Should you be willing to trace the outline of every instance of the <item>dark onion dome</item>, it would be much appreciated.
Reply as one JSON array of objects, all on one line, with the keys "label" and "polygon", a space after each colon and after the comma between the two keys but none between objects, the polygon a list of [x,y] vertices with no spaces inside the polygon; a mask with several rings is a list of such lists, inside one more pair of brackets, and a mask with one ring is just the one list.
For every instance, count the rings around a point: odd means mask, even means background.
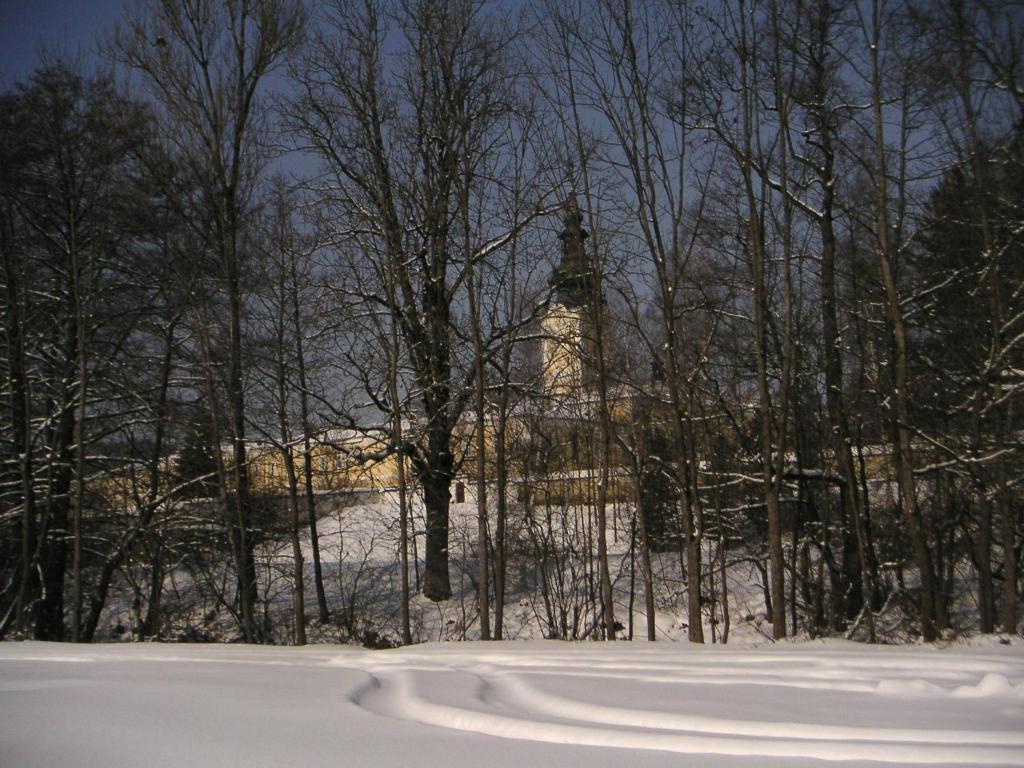
[{"label": "dark onion dome", "polygon": [[579,308],[593,301],[595,296],[599,296],[596,273],[590,268],[584,243],[589,234],[582,226],[583,216],[574,197],[567,202],[563,219],[563,229],[559,236],[562,249],[561,261],[553,269],[549,281],[555,300],[564,306],[571,308]]}]

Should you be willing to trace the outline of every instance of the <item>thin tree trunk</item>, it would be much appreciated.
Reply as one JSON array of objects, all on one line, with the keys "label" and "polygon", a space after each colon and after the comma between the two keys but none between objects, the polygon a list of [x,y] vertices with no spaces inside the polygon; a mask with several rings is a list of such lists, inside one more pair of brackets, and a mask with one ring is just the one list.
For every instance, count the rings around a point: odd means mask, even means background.
[{"label": "thin tree trunk", "polygon": [[[773,449],[773,418],[768,373],[768,303],[766,279],[766,257],[760,210],[753,177],[753,113],[755,96],[748,76],[754,67],[753,54],[748,39],[747,20],[741,17],[741,62],[742,136],[743,146],[739,159],[747,207],[748,247],[752,263],[754,301],[755,363],[760,406],[759,438],[762,492],[767,514],[769,559],[771,572],[770,585],[766,585],[766,597],[770,596],[770,615],[773,626],[773,639],[781,639],[787,635],[785,605],[784,564],[779,493],[779,485],[773,475],[775,464]],[[746,16],[746,2],[740,1],[740,17]]]},{"label": "thin tree trunk", "polygon": [[644,438],[642,426],[634,425],[634,447],[631,453],[633,460],[634,493],[636,500],[636,539],[640,549],[642,577],[645,595],[646,630],[648,641],[656,641],[656,609],[651,558],[646,513],[641,500],[644,495],[642,484],[642,464],[640,450],[641,443]]},{"label": "thin tree trunk", "polygon": [[[567,59],[565,77],[572,123],[570,131],[581,173],[587,206],[587,223],[591,233],[591,256],[580,260],[594,273],[587,278],[587,304],[580,316],[592,327],[584,330],[583,337],[591,343],[593,349],[591,364],[596,365],[596,384],[598,399],[599,446],[600,474],[596,508],[597,522],[597,550],[603,628],[606,640],[615,640],[615,623],[612,586],[608,561],[606,521],[607,513],[607,498],[612,430],[608,399],[608,377],[606,369],[602,285],[598,259],[601,253],[595,226],[595,210],[588,158],[589,154],[584,145],[584,134],[574,73]],[[574,213],[579,209],[574,195],[570,203]],[[582,242],[578,245],[582,251],[584,247]]]},{"label": "thin tree trunk", "polygon": [[402,645],[411,645],[413,641],[411,632],[410,613],[409,552],[409,509],[407,485],[407,476],[405,464],[404,440],[401,423],[401,411],[396,408],[393,428],[394,438],[397,448],[397,462],[400,526],[400,582],[401,594],[400,605]]},{"label": "thin tree trunk", "polygon": [[627,611],[627,640],[632,641],[634,638],[634,618],[636,575],[637,515],[635,509],[630,521],[629,558],[629,589]]},{"label": "thin tree trunk", "polygon": [[[721,599],[723,621],[723,625],[721,639],[722,644],[727,644],[731,625],[731,621],[729,603],[729,590],[727,576],[727,539],[720,521],[719,545],[720,561]],[[719,509],[719,521],[721,519]]]},{"label": "thin tree trunk", "polygon": [[70,319],[63,337],[63,358],[67,363],[59,406],[51,401],[47,403],[47,412],[53,414],[53,424],[46,429],[43,440],[48,456],[45,482],[47,493],[42,522],[39,527],[37,556],[41,575],[41,603],[36,617],[35,640],[65,641],[65,584],[68,561],[67,542],[71,538],[69,502],[73,475],[76,399],[72,384],[76,378],[75,369],[75,351],[77,342],[76,313],[69,312]]},{"label": "thin tree trunk", "polygon": [[479,300],[476,282],[476,265],[470,255],[472,248],[469,229],[470,215],[468,204],[468,179],[467,186],[463,191],[462,212],[464,220],[463,245],[468,261],[466,267],[468,299],[474,362],[474,409],[475,413],[477,538],[478,561],[477,592],[480,626],[480,640],[491,640],[490,627],[487,488],[486,477],[485,388],[485,366]]},{"label": "thin tree trunk", "polygon": [[76,334],[77,385],[75,431],[75,491],[73,499],[72,538],[73,543],[72,576],[71,642],[81,641],[82,619],[82,525],[85,492],[85,423],[87,389],[88,385],[86,339],[88,319],[89,290],[88,281],[92,270],[91,257],[82,265],[77,236],[77,218],[75,210],[68,210],[70,262],[74,306]]},{"label": "thin tree trunk", "polygon": [[294,630],[293,643],[297,646],[306,645],[304,578],[303,557],[299,537],[302,521],[300,513],[298,479],[291,445],[286,441],[282,450],[287,477],[289,506],[291,514],[291,524],[290,529],[293,560],[293,576],[292,599]]},{"label": "thin tree trunk", "polygon": [[229,368],[227,393],[229,414],[231,424],[233,497],[239,570],[238,576],[241,604],[242,628],[246,641],[252,643],[260,642],[262,637],[256,617],[258,599],[252,538],[249,470],[247,464],[245,412],[242,360],[241,319],[242,310],[239,275],[234,240],[226,244],[224,256],[226,264],[229,317],[229,333],[228,346]]},{"label": "thin tree trunk", "polygon": [[392,439],[396,453],[399,507],[400,608],[402,644],[407,646],[412,644],[410,613],[409,554],[409,521],[410,515],[406,466],[406,452],[402,421],[403,411],[399,388],[400,337],[396,318],[397,314],[394,273],[387,269],[387,296],[392,309],[389,314],[388,361],[388,395],[391,405],[391,423]]},{"label": "thin tree trunk", "polygon": [[881,43],[881,17],[880,0],[873,0],[871,7],[871,27],[869,35],[870,72],[874,129],[876,229],[880,276],[885,290],[885,309],[892,356],[891,419],[896,445],[895,459],[900,506],[908,527],[920,580],[920,609],[923,638],[929,642],[937,639],[935,574],[924,528],[923,518],[917,503],[916,483],[913,473],[914,462],[909,423],[909,371],[906,335],[899,292],[895,276],[894,253],[891,245],[888,206],[887,164],[882,111],[881,74],[879,64],[879,47]]},{"label": "thin tree trunk", "polygon": [[[503,640],[506,567],[505,535],[507,511],[508,475],[506,464],[507,417],[508,401],[508,381],[504,374],[509,368],[503,367],[503,380],[499,393],[497,434],[495,440],[496,517],[494,539],[494,593],[495,597],[494,616],[494,639]],[[506,366],[509,361],[505,359]]]},{"label": "thin tree trunk", "polygon": [[[781,505],[781,494],[787,450],[788,417],[793,381],[795,358],[794,331],[794,292],[792,278],[793,240],[793,203],[789,189],[789,133],[790,97],[795,76],[790,65],[788,72],[783,63],[780,48],[781,31],[779,24],[777,1],[771,0],[771,14],[775,28],[773,57],[775,96],[779,122],[779,160],[783,213],[783,313],[782,368],[777,416],[773,416],[778,442],[773,482],[775,486],[773,494],[776,505]],[[772,551],[772,575],[776,601],[784,595],[784,554],[782,550],[781,509],[777,509],[774,526],[776,533],[770,535],[770,547]],[[787,634],[785,625],[777,629],[773,624],[773,637],[777,639]],[[765,314],[764,320],[767,325],[767,294],[762,297]],[[776,615],[785,615],[785,605],[776,608]],[[766,271],[766,262],[761,261],[762,278]],[[766,399],[764,407],[770,411],[770,401]],[[770,513],[769,528],[773,527]]]},{"label": "thin tree trunk", "polygon": [[159,626],[161,622],[161,609],[163,586],[162,543],[158,540],[150,552],[151,568],[149,584],[149,594],[147,604],[147,612],[140,629],[140,639],[159,636]]},{"label": "thin tree trunk", "polygon": [[[300,646],[306,645],[304,580],[303,556],[300,541],[301,519],[299,499],[299,486],[287,413],[288,397],[286,382],[286,322],[288,294],[294,295],[295,285],[287,286],[283,252],[277,266],[278,276],[278,296],[279,304],[276,308],[276,354],[275,367],[277,410],[280,450],[285,469],[288,488],[288,504],[290,515],[290,537],[293,559],[292,607],[293,615],[293,645]],[[295,338],[297,345],[301,345],[301,339]],[[283,235],[279,243],[284,247]]]},{"label": "thin tree trunk", "polygon": [[[827,410],[830,422],[833,454],[843,482],[840,490],[843,508],[853,521],[859,569],[861,603],[871,600],[873,591],[866,531],[858,491],[858,481],[853,457],[849,416],[845,402],[842,351],[843,344],[836,293],[836,239],[834,225],[836,179],[834,171],[835,157],[833,119],[828,102],[828,71],[826,66],[831,50],[829,37],[834,21],[829,0],[825,0],[818,5],[815,29],[811,30],[813,53],[809,57],[815,102],[807,106],[815,121],[820,155],[821,206],[818,222],[821,239],[821,273],[819,285],[820,292]],[[865,611],[869,642],[876,642],[874,615],[870,608]],[[861,605],[854,605],[853,610],[860,610]]]},{"label": "thin tree trunk", "polygon": [[[596,386],[598,398],[598,421],[599,425],[598,442],[599,476],[595,511],[597,532],[597,562],[602,626],[606,640],[614,640],[616,635],[616,622],[614,614],[613,593],[608,557],[607,534],[607,516],[609,473],[611,457],[612,425],[608,395],[609,376],[607,371],[604,311],[600,272],[597,267],[598,261],[597,237],[592,237],[592,253],[590,259],[584,261],[595,274],[588,282],[590,289],[581,316],[588,328],[584,329],[582,340],[585,347],[591,347],[583,353],[596,368]],[[584,164],[584,178],[585,192],[588,202],[588,223],[593,233],[595,222],[590,196],[589,177]],[[582,136],[576,105],[573,100],[573,112],[577,125],[577,136]],[[582,147],[578,147],[583,158]]]},{"label": "thin tree trunk", "polygon": [[[222,448],[224,432],[221,425],[220,405],[213,362],[211,358],[211,344],[207,327],[194,306],[193,308],[193,324],[203,356],[202,367],[210,403],[206,415],[209,419],[211,437],[217,469],[217,480],[218,502],[224,517],[224,522],[236,571],[236,581],[241,602],[242,597],[244,562],[239,527],[237,499],[233,499],[229,479],[229,471]],[[244,639],[250,641],[243,618],[240,623]]]},{"label": "thin tree trunk", "polygon": [[33,566],[36,532],[36,516],[33,480],[31,406],[26,377],[22,313],[26,305],[21,286],[22,277],[20,265],[15,254],[14,233],[8,229],[13,212],[7,212],[1,236],[5,270],[7,307],[5,313],[7,340],[8,385],[10,390],[10,410],[14,451],[17,456],[21,505],[18,582],[13,622],[17,632],[22,635],[28,631],[29,608],[36,598],[38,591],[38,584]]},{"label": "thin tree trunk", "polygon": [[114,550],[107,556],[91,599],[88,613],[82,626],[80,639],[85,642],[92,642],[99,624],[113,578],[135,547],[138,541],[148,530],[159,505],[163,476],[164,444],[167,426],[167,403],[173,369],[175,340],[174,336],[179,321],[176,317],[167,325],[160,378],[159,391],[154,413],[155,423],[152,447],[146,466],[148,485],[134,525],[124,533]]},{"label": "thin tree trunk", "polygon": [[312,425],[309,414],[309,396],[307,385],[305,354],[305,343],[301,318],[299,296],[299,285],[295,253],[290,253],[290,285],[292,332],[294,337],[299,391],[300,416],[303,433],[303,445],[302,466],[306,520],[309,530],[315,588],[317,597],[318,617],[321,624],[326,624],[330,618],[323,578],[321,562],[312,465]]},{"label": "thin tree trunk", "polygon": [[[1017,633],[1017,609],[1018,603],[1017,580],[1017,553],[1015,547],[1015,522],[1016,512],[1007,497],[1008,489],[1008,479],[1005,463],[1001,463],[996,476],[997,484],[996,507],[999,520],[1003,554],[1003,568],[1004,574],[1002,624],[1004,633]],[[1012,420],[1012,406],[1007,405],[1002,427],[1003,431],[1002,438],[1004,442],[1008,442],[1012,434],[1011,428]]]}]

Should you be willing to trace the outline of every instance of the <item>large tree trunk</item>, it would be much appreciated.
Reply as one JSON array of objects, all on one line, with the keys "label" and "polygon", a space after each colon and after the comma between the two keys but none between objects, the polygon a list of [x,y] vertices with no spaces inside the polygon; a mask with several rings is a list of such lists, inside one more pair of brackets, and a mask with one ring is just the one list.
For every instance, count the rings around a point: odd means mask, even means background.
[{"label": "large tree trunk", "polygon": [[451,388],[450,309],[444,273],[448,260],[446,247],[439,237],[432,250],[429,273],[423,278],[422,299],[426,337],[419,339],[410,346],[423,348],[412,350],[417,384],[423,391],[424,415],[426,419],[426,445],[419,458],[417,472],[423,489],[426,522],[425,567],[422,593],[434,602],[450,599],[452,595],[449,572],[449,528],[450,490],[454,475],[454,459],[451,449]]},{"label": "large tree trunk", "polygon": [[419,477],[423,489],[426,514],[426,534],[423,585],[423,594],[430,600],[441,601],[450,599],[452,594],[449,573],[448,545],[449,527],[450,488],[452,477],[449,469],[448,473],[433,471],[423,472]]}]

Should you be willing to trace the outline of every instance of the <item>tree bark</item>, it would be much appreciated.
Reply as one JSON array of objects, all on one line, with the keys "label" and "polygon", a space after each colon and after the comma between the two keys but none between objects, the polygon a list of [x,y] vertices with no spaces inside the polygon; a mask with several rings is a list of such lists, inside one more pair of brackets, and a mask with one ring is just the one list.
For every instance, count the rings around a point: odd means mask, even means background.
[{"label": "tree bark", "polygon": [[875,201],[876,209],[875,232],[877,240],[880,277],[884,287],[885,307],[891,353],[892,385],[889,393],[891,404],[890,414],[891,428],[895,438],[895,460],[900,506],[908,527],[920,580],[920,606],[922,633],[926,642],[934,641],[938,636],[936,605],[935,575],[922,517],[917,501],[916,484],[913,472],[914,462],[910,429],[908,399],[909,371],[906,334],[895,272],[894,253],[891,243],[888,207],[888,169],[882,112],[883,99],[879,55],[881,40],[881,17],[880,0],[872,0],[869,39],[871,105],[874,127],[873,143],[875,167]]},{"label": "tree bark", "polygon": [[304,491],[305,514],[309,532],[319,621],[323,624],[329,622],[330,616],[323,579],[320,553],[317,517],[313,479],[312,456],[312,432],[313,428],[309,412],[309,396],[306,372],[305,342],[301,317],[299,295],[299,281],[297,272],[296,257],[292,252],[289,263],[290,271],[291,317],[296,356],[296,367],[299,389],[300,418],[303,432],[302,470]]},{"label": "tree bark", "polygon": [[36,514],[33,481],[31,402],[28,390],[25,366],[25,349],[23,333],[23,313],[26,306],[22,285],[24,267],[15,252],[14,212],[4,200],[5,211],[0,234],[0,249],[3,255],[6,290],[5,322],[7,339],[8,386],[10,390],[10,410],[13,444],[19,478],[20,524],[18,583],[15,601],[13,623],[20,635],[29,631],[29,609],[38,597],[39,586],[33,564],[36,545]]}]

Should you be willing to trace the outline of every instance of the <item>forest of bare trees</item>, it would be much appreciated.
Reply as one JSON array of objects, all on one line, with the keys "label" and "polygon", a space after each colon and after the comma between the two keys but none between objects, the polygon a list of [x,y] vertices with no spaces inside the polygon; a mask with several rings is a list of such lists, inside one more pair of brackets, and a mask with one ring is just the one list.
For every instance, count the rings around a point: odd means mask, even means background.
[{"label": "forest of bare trees", "polygon": [[[520,603],[549,638],[634,638],[634,613],[654,641],[658,611],[679,609],[690,642],[727,642],[731,626],[730,568],[755,574],[766,634],[931,641],[958,632],[1020,632],[1024,449],[1024,5],[1003,0],[534,0],[521,4],[478,0],[148,0],[98,42],[95,62],[43,54],[33,75],[0,91],[0,339],[0,637],[92,642],[130,613],[132,637],[307,643],[307,628],[337,627],[343,640],[408,644],[417,639],[414,605],[459,605],[461,637],[506,639]],[[317,446],[327,443],[358,467],[391,460],[383,570],[371,579],[369,549],[354,576],[322,558],[319,529],[329,501],[316,487]],[[570,345],[578,362],[577,392],[552,385],[544,351]],[[252,481],[254,447],[279,455],[283,473],[272,494]],[[578,323],[573,339],[553,332],[557,309]],[[357,450],[331,441],[339,433],[364,435]],[[204,635],[213,615],[229,630]]]}]

